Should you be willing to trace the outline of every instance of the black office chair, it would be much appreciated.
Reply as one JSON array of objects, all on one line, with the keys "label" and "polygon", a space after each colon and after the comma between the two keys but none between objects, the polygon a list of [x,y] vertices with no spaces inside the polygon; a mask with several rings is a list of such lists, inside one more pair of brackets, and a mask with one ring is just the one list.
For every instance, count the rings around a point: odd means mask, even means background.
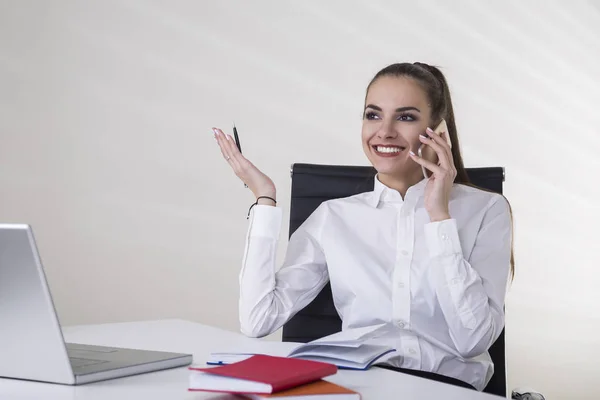
[{"label": "black office chair", "polygon": [[[292,185],[289,232],[290,236],[323,201],[331,199],[345,197],[364,192],[373,190],[375,171],[372,167],[304,164],[294,164],[291,171]],[[286,323],[283,328],[282,341],[307,342],[341,331],[341,320],[334,306],[330,284],[327,284],[315,299]],[[505,333],[503,329],[499,337],[488,351],[495,366],[495,371],[484,392],[506,397]],[[502,194],[505,170],[501,167],[488,167],[486,168],[467,168],[467,172],[472,184]]]}]

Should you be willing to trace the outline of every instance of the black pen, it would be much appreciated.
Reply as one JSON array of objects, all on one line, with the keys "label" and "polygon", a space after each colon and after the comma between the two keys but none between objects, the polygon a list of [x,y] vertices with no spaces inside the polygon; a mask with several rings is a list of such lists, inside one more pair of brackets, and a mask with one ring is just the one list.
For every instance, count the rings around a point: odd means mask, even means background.
[{"label": "black pen", "polygon": [[241,147],[237,131],[235,124],[234,122],[233,131],[234,137],[236,144],[237,147],[240,153],[242,153]]},{"label": "black pen", "polygon": [[[236,143],[236,145],[241,155],[242,153],[242,152],[238,134],[237,131],[237,129],[234,122],[233,127],[233,129],[234,139]],[[247,188],[249,187],[244,183],[244,187]]]}]

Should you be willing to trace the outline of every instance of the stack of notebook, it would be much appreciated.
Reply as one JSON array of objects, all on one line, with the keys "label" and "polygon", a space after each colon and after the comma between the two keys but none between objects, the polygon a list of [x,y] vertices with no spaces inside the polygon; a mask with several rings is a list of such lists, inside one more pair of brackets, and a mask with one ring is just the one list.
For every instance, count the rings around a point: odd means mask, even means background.
[{"label": "stack of notebook", "polygon": [[189,386],[190,391],[200,391],[221,392],[242,395],[251,399],[281,398],[286,400],[307,399],[356,400],[360,399],[360,395],[353,391],[322,379],[337,373],[337,368],[334,364],[284,357],[277,357],[265,355],[254,355],[241,361],[221,366],[209,368],[190,367],[191,372]]},{"label": "stack of notebook", "polygon": [[338,369],[367,370],[378,360],[395,349],[372,339],[386,335],[389,328],[386,324],[382,325],[348,329],[308,343],[295,345],[285,358],[251,353],[224,352],[211,354],[211,359],[206,363],[219,366],[211,368],[191,367],[190,390],[214,391],[240,394],[255,399],[271,398],[323,400],[360,399],[360,394],[322,379],[336,373]]}]

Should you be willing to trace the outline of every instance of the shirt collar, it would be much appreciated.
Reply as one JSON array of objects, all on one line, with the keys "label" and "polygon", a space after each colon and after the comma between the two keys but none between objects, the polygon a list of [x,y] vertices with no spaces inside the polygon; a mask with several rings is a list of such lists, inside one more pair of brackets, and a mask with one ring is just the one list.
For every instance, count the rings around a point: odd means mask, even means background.
[{"label": "shirt collar", "polygon": [[[374,188],[371,193],[371,197],[369,200],[369,204],[376,209],[380,202],[389,203],[403,203],[405,199],[402,199],[402,197],[398,191],[385,185],[378,179],[378,174],[374,178]],[[418,197],[422,194],[428,179],[425,178],[409,188],[406,194],[405,198],[416,196]]]}]

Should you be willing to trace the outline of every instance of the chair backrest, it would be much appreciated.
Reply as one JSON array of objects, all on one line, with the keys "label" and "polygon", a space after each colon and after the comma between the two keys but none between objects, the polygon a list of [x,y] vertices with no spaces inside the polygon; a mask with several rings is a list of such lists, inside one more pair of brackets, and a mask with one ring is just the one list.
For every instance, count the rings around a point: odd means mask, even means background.
[{"label": "chair backrest", "polygon": [[[294,164],[291,171],[292,183],[289,232],[290,236],[321,203],[326,200],[351,196],[360,193],[373,190],[375,171],[371,166],[347,166],[304,164]],[[283,327],[282,341],[307,342],[341,331],[341,320],[334,306],[330,285],[328,283],[313,301],[289,320]],[[505,333],[503,329],[499,337],[489,350],[490,355],[495,366],[494,376],[483,391],[506,397]],[[473,185],[502,194],[504,178],[504,167],[486,167],[484,168],[467,168],[467,173]]]}]

